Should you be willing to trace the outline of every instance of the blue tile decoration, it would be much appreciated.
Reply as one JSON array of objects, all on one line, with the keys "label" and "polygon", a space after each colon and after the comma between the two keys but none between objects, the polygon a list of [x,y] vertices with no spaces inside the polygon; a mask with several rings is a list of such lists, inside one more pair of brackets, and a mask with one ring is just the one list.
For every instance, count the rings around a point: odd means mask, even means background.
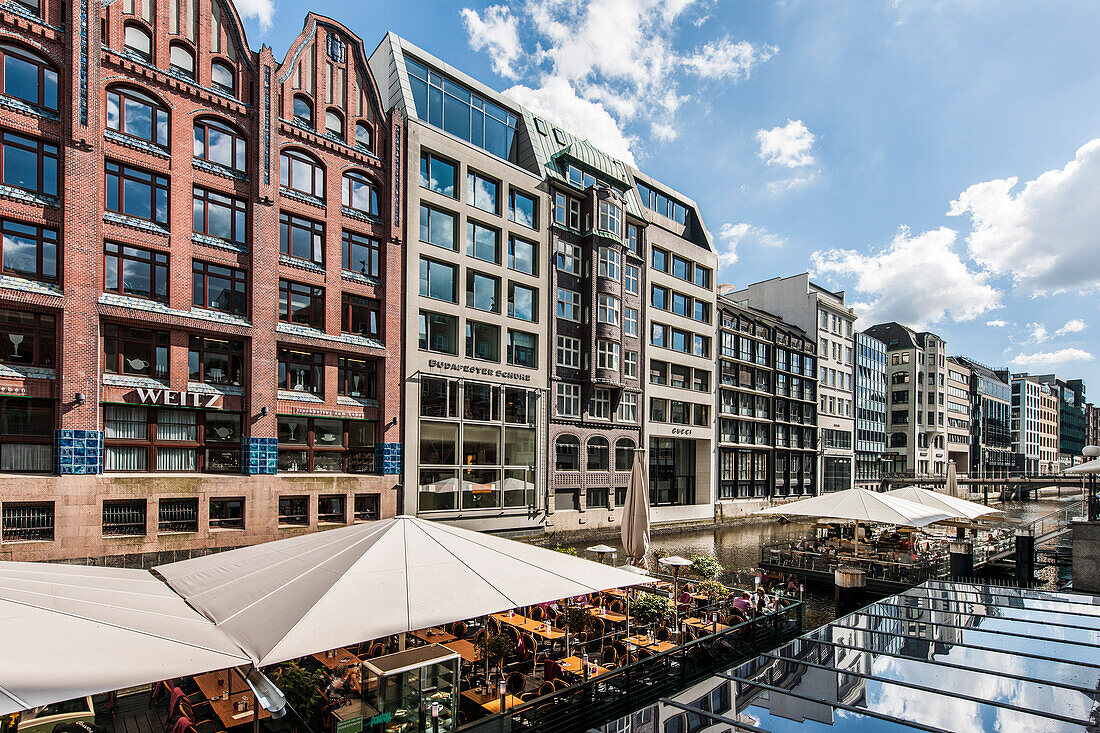
[{"label": "blue tile decoration", "polygon": [[99,474],[103,472],[103,432],[96,430],[82,430],[60,429],[55,431],[55,451],[57,474],[62,475],[82,475]]},{"label": "blue tile decoration", "polygon": [[247,475],[273,475],[277,473],[277,449],[278,445],[277,438],[257,437],[249,437],[244,439],[243,451],[246,458],[242,463],[243,473]]},{"label": "blue tile decoration", "polygon": [[376,443],[376,470],[381,469],[381,473],[385,475],[395,475],[401,473],[402,465],[402,443]]}]

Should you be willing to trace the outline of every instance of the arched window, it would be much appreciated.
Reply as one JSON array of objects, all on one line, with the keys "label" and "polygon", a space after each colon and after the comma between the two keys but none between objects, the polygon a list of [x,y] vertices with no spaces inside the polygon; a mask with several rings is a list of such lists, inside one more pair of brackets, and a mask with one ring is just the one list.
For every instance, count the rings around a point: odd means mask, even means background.
[{"label": "arched window", "polygon": [[325,121],[326,134],[333,137],[343,140],[344,130],[344,125],[343,118],[335,110],[326,110]]},{"label": "arched window", "polygon": [[579,451],[580,443],[577,437],[570,435],[562,435],[557,438],[556,445],[556,470],[561,471],[579,471]]},{"label": "arched window", "polygon": [[242,172],[247,172],[246,155],[247,151],[245,138],[241,133],[222,122],[209,118],[200,118],[194,124],[194,156]]},{"label": "arched window", "polygon": [[609,470],[609,445],[607,439],[600,437],[593,437],[588,441],[587,450],[587,471],[601,471],[605,472]]},{"label": "arched window", "polygon": [[150,34],[141,26],[135,23],[130,23],[125,26],[124,37],[124,52],[146,62],[151,62],[152,58],[152,40]]},{"label": "arched window", "polygon": [[313,127],[313,115],[312,106],[308,99],[301,95],[293,97],[293,116],[295,120],[311,128]]},{"label": "arched window", "polygon": [[895,433],[890,435],[890,447],[895,448],[902,448],[907,446],[907,435],[904,433]]},{"label": "arched window", "polygon": [[322,198],[324,197],[324,170],[319,161],[303,152],[292,150],[281,153],[281,185],[303,193]]},{"label": "arched window", "polygon": [[170,69],[191,79],[195,79],[195,60],[193,52],[185,45],[174,41],[170,46]]},{"label": "arched window", "polygon": [[355,130],[355,139],[356,145],[369,151],[373,150],[373,135],[370,126],[364,122],[357,122]]},{"label": "arched window", "polygon": [[615,471],[630,471],[633,465],[635,444],[632,440],[625,438],[621,438],[616,441],[615,448]]},{"label": "arched window", "polygon": [[57,95],[58,78],[57,73],[44,58],[22,48],[0,43],[0,67],[2,67],[2,93],[49,110],[58,110]]},{"label": "arched window", "polygon": [[349,172],[343,176],[343,206],[364,213],[377,216],[379,212],[379,205],[378,190],[371,180],[361,173]]},{"label": "arched window", "polygon": [[141,139],[164,148],[168,148],[168,111],[158,100],[147,94],[132,88],[110,88],[107,93],[107,128]]},{"label": "arched window", "polygon": [[214,88],[235,96],[235,76],[233,70],[226,63],[216,60],[211,63],[211,83]]}]

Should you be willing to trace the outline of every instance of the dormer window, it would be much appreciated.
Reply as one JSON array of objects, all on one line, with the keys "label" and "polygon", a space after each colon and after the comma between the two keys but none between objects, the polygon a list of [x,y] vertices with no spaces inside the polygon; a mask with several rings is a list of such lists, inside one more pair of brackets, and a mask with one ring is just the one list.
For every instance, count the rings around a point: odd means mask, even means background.
[{"label": "dormer window", "polygon": [[293,117],[295,121],[312,128],[313,126],[313,113],[312,106],[308,99],[302,96],[295,96],[293,100]]},{"label": "dormer window", "polygon": [[235,95],[235,76],[233,70],[225,62],[214,60],[211,65],[211,83],[214,88],[230,95]]},{"label": "dormer window", "polygon": [[596,181],[595,177],[588,173],[573,165],[569,165],[566,170],[567,179],[573,184],[579,187],[586,189],[595,185]]},{"label": "dormer window", "polygon": [[141,60],[147,62],[151,62],[152,58],[152,42],[150,34],[142,27],[135,23],[130,23],[125,26],[124,41],[124,52]]},{"label": "dormer window", "polygon": [[184,45],[179,43],[172,43],[170,47],[170,69],[193,80],[195,76],[195,61],[194,56],[190,49]]}]

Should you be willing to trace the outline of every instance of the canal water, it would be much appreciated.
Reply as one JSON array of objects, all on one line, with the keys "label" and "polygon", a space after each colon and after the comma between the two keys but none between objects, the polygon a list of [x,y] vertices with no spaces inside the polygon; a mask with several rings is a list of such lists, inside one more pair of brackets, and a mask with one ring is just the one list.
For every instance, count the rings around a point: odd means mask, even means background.
[{"label": "canal water", "polygon": [[[698,554],[711,554],[717,557],[726,570],[720,580],[728,585],[751,588],[758,564],[761,545],[776,541],[812,538],[815,525],[813,521],[781,524],[776,520],[765,523],[695,530],[687,532],[655,534],[651,540],[652,548],[688,558]],[[1067,490],[1062,498],[1049,497],[1039,501],[999,503],[991,500],[990,505],[1003,510],[1009,518],[1026,523],[1057,510],[1069,501],[1079,499],[1079,492],[1072,494]],[[834,601],[831,591],[807,589],[804,596],[807,606],[804,623],[807,630],[821,626],[835,619]],[[598,544],[606,544],[618,550],[618,562],[622,562],[622,542],[607,539],[598,542],[564,543],[558,546],[576,548],[581,556],[594,557],[592,553],[586,553],[585,548]]]}]

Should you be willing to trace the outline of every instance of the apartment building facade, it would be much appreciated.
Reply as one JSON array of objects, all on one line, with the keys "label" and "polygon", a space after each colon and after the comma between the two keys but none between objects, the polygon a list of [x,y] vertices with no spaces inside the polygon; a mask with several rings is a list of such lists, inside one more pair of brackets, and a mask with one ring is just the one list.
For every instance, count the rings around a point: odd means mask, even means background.
[{"label": "apartment building facade", "polygon": [[1014,471],[1037,475],[1040,471],[1040,387],[1038,383],[1027,379],[1025,375],[1001,371],[997,374],[1010,382],[1011,394],[1011,426],[1014,457]]},{"label": "apartment building facade", "polygon": [[1088,401],[1085,407],[1085,445],[1100,445],[1100,408]]},{"label": "apartment building facade", "polygon": [[879,490],[887,465],[887,402],[888,398],[887,377],[888,356],[885,343],[863,332],[857,332],[854,337],[855,348],[854,387],[855,430],[854,439],[854,479],[856,488]]},{"label": "apartment building facade", "polygon": [[734,300],[747,302],[749,306],[772,313],[801,328],[817,345],[819,458],[818,491],[835,491],[853,487],[854,435],[855,428],[853,387],[855,354],[854,332],[855,312],[845,305],[844,293],[830,291],[812,282],[807,272],[784,278],[775,278],[723,293]]},{"label": "apartment building facade", "polygon": [[946,410],[947,394],[946,344],[940,337],[928,332],[916,332],[896,322],[891,322],[868,327],[865,332],[886,344],[889,359],[888,372],[889,403],[888,448],[892,473],[944,476],[948,459]]},{"label": "apartment building facade", "polygon": [[1059,429],[1057,449],[1058,453],[1058,463],[1060,468],[1067,468],[1082,460],[1082,451],[1086,444],[1085,407],[1086,401],[1085,386],[1082,380],[1066,380],[1054,374],[1036,375],[1035,379],[1048,385],[1054,390],[1059,399]]},{"label": "apartment building facade", "polygon": [[801,329],[775,316],[721,296],[718,301],[717,373],[718,387],[717,516],[726,517],[754,512],[771,501],[812,495],[815,491],[817,466],[816,391],[816,343]]},{"label": "apartment building facade", "polygon": [[0,459],[0,555],[12,559],[56,560],[106,556],[112,564],[140,565],[395,514],[400,445],[399,394],[401,310],[383,305],[403,290],[391,219],[391,129],[357,37],[335,21],[311,14],[283,61],[249,49],[236,9],[224,0],[175,0],[158,9],[147,2],[88,6],[50,1],[0,9],[0,33],[6,71],[0,95],[5,167],[0,319],[3,329]]},{"label": "apartment building facade", "polygon": [[947,435],[946,440],[948,461],[954,464],[958,474],[968,474],[971,465],[970,456],[970,447],[972,431],[971,396],[971,381],[973,377],[970,368],[948,359],[947,365],[946,400]]},{"label": "apartment building facade", "polygon": [[1007,477],[1014,466],[1014,459],[1011,420],[1012,404],[1011,388],[1008,382],[1001,378],[996,370],[967,357],[949,357],[949,362],[967,368],[970,372],[970,475],[978,478],[995,477]]}]

